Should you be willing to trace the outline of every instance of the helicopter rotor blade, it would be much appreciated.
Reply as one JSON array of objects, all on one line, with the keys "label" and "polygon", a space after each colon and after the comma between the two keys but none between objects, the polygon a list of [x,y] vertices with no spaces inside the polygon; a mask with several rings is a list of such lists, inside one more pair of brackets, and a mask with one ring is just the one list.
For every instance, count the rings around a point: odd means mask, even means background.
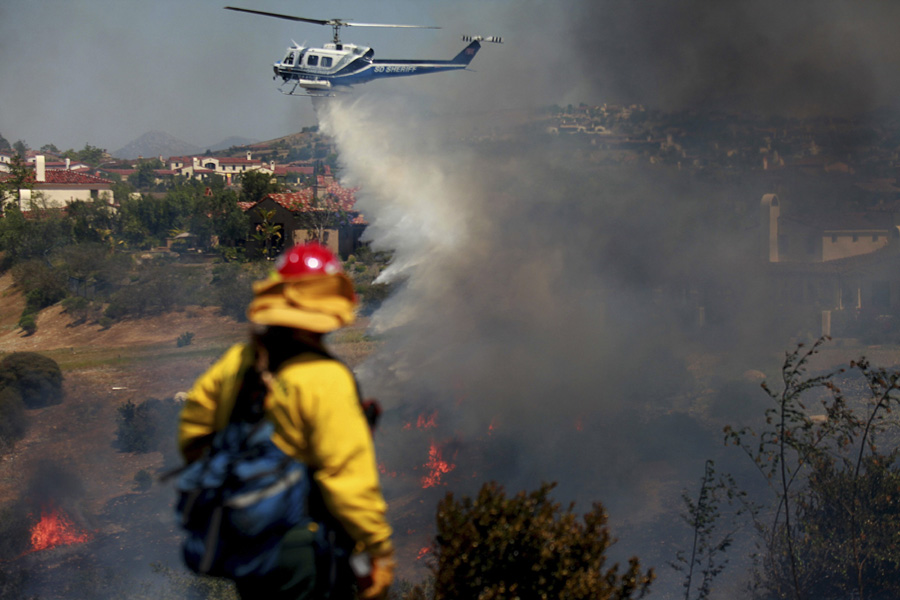
[{"label": "helicopter rotor blade", "polygon": [[361,23],[349,21],[341,21],[340,24],[344,26],[363,27],[401,28],[410,28],[433,29],[441,29],[441,27],[433,26],[408,25],[400,24],[385,24],[365,23]]},{"label": "helicopter rotor blade", "polygon": [[226,6],[225,9],[255,14],[299,22],[304,22],[323,25],[333,25],[334,21],[306,18],[280,14],[237,7]]},{"label": "helicopter rotor blade", "polygon": [[412,25],[392,24],[358,23],[341,19],[331,19],[325,20],[300,17],[237,7],[226,6],[225,9],[242,12],[283,19],[298,22],[304,22],[335,27],[349,26],[360,27],[410,28],[435,29],[439,29],[441,27]]}]

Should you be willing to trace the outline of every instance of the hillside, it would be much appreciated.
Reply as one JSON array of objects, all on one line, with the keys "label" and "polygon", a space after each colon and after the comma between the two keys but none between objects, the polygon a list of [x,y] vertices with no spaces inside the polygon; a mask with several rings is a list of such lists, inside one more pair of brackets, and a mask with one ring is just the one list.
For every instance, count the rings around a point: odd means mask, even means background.
[{"label": "hillside", "polygon": [[[0,457],[0,518],[17,518],[31,528],[49,503],[62,508],[74,524],[88,535],[87,541],[23,554],[0,554],[8,577],[29,576],[33,582],[23,590],[43,599],[121,597],[144,587],[168,585],[166,578],[153,571],[152,563],[168,565],[180,572],[179,539],[172,512],[173,485],[156,483],[148,490],[138,490],[135,477],[141,470],[154,475],[174,465],[175,427],[162,435],[160,450],[141,454],[120,452],[115,448],[118,408],[129,401],[139,404],[150,398],[164,399],[189,388],[196,377],[228,346],[245,338],[247,325],[218,315],[214,308],[193,308],[177,313],[116,323],[106,330],[92,324],[74,326],[58,304],[39,313],[37,333],[26,337],[15,324],[25,303],[8,274],[0,277],[0,355],[17,351],[35,351],[57,360],[64,373],[64,398],[59,404],[28,411],[29,430],[12,452]],[[331,348],[352,366],[370,353],[373,343],[364,339],[365,322],[334,340]],[[190,345],[178,348],[176,337],[187,331],[195,333]],[[0,574],[0,597],[9,592],[4,575]]]}]

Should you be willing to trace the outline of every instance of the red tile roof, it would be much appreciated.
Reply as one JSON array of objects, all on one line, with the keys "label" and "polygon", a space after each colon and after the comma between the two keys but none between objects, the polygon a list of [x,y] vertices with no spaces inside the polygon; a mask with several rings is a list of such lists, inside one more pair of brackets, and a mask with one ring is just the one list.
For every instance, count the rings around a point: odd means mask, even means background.
[{"label": "red tile roof", "polygon": [[340,211],[352,211],[356,201],[355,194],[358,188],[345,188],[336,183],[332,183],[318,190],[319,202],[319,207],[313,206],[313,188],[306,188],[298,192],[271,194],[266,196],[292,212],[302,212],[314,210]]},{"label": "red tile roof", "polygon": [[[26,181],[31,184],[38,185],[111,185],[112,182],[97,176],[70,170],[61,170],[47,169],[45,172],[45,182],[36,182],[34,170],[29,173]],[[0,176],[0,182],[5,180],[11,175],[5,174]]]}]

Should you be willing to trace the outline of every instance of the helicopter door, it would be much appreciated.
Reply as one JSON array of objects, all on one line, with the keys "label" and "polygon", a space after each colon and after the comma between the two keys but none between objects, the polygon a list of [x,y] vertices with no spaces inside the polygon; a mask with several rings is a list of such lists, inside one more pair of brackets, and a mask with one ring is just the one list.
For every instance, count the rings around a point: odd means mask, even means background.
[{"label": "helicopter door", "polygon": [[331,56],[322,56],[315,54],[307,54],[306,59],[306,66],[314,71],[320,72],[327,71],[332,67],[333,59]]}]

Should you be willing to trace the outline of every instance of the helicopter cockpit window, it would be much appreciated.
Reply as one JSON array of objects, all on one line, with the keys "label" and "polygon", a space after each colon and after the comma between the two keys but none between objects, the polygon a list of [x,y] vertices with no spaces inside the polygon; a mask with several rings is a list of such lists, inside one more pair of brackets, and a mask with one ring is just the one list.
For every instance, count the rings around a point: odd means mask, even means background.
[{"label": "helicopter cockpit window", "polygon": [[294,65],[295,56],[295,52],[290,52],[285,58],[282,62],[287,65]]},{"label": "helicopter cockpit window", "polygon": [[307,65],[310,66],[317,66],[318,64],[318,58],[320,58],[316,55],[308,55],[307,58]]},{"label": "helicopter cockpit window", "polygon": [[320,66],[325,67],[331,67],[332,65],[332,57],[322,57],[321,64]]}]

